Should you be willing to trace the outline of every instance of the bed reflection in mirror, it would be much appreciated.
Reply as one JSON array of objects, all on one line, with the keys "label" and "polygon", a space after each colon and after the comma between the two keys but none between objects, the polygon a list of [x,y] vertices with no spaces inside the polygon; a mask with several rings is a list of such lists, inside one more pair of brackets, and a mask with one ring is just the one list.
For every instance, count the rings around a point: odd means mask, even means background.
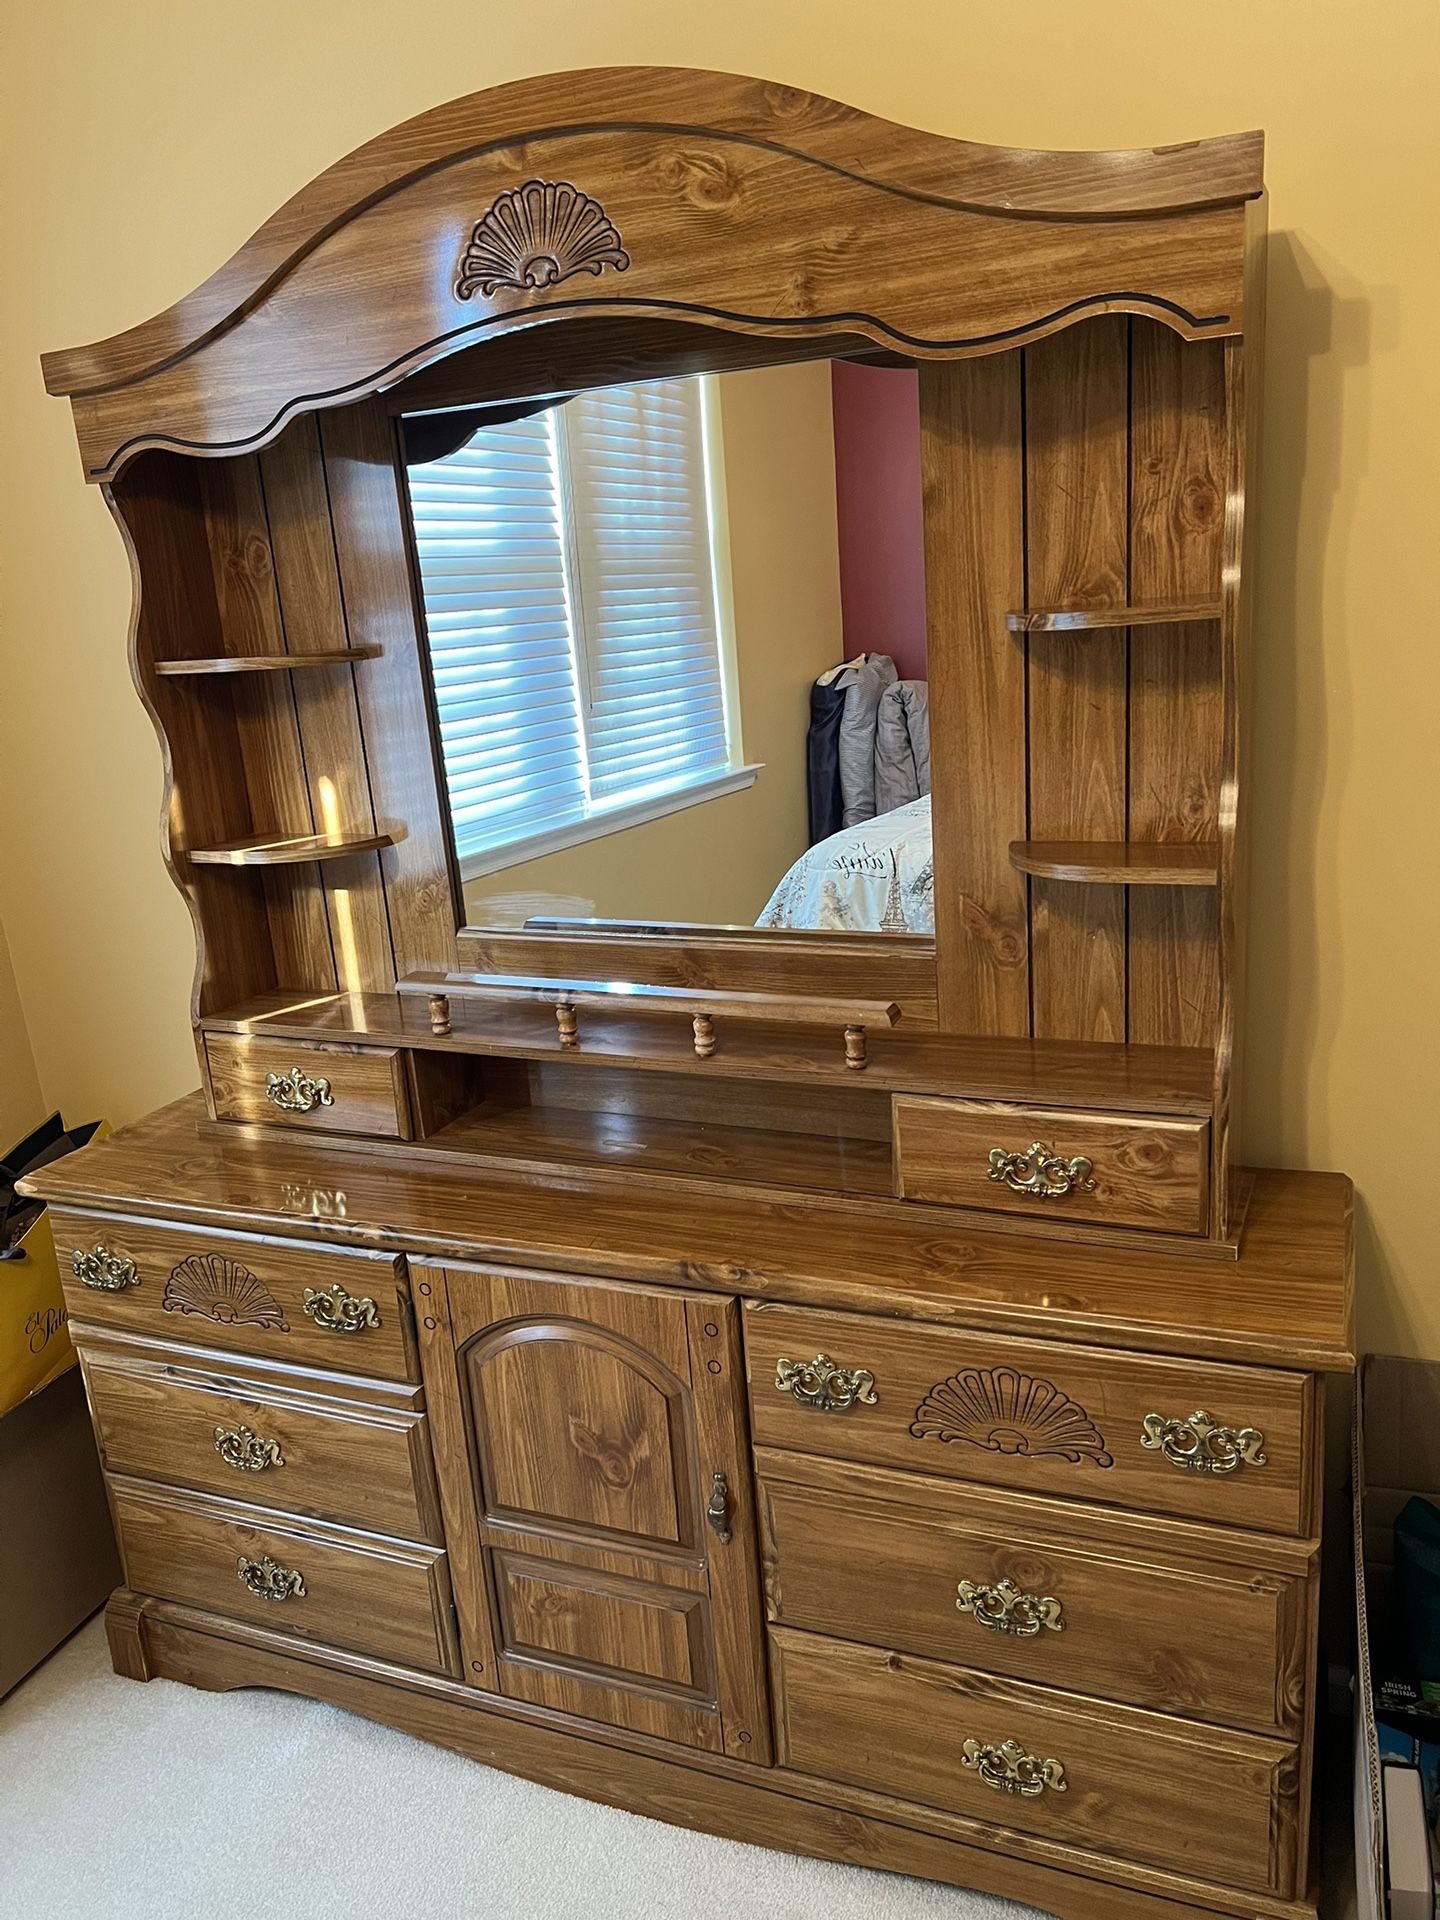
[{"label": "bed reflection in mirror", "polygon": [[913,367],[821,360],[674,378],[405,418],[404,448],[439,747],[469,926],[694,926],[931,936],[934,927],[918,399]]}]

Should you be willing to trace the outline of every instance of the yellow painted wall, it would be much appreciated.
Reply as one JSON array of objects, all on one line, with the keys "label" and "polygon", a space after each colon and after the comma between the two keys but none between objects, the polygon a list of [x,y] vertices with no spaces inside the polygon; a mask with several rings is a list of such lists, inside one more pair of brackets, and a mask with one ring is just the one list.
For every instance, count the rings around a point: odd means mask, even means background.
[{"label": "yellow painted wall", "polygon": [[45,1117],[41,1088],[3,926],[0,924],[0,1157]]},{"label": "yellow painted wall", "polygon": [[753,924],[781,876],[808,844],[804,745],[810,683],[843,655],[830,362],[725,374],[718,381],[744,761],[764,765],[752,787],[472,881],[465,888],[468,919],[474,924],[518,924],[531,913]]},{"label": "yellow painted wall", "polygon": [[64,405],[43,396],[38,352],[106,335],[162,308],[215,268],[265,215],[327,163],[378,130],[460,92],[560,64],[669,61],[769,74],[938,131],[1025,146],[1138,146],[1260,125],[1268,129],[1272,231],[1255,769],[1246,1145],[1259,1161],[1348,1168],[1359,1182],[1361,1334],[1367,1345],[1440,1355],[1437,939],[1440,926],[1433,829],[1439,684],[1433,626],[1440,590],[1434,450],[1440,442],[1440,123],[1432,99],[1440,58],[1440,6],[1421,0],[1215,0],[1203,9],[1108,0],[1030,0],[1022,7],[833,0],[823,10],[747,0],[708,10],[609,0],[567,10],[420,0],[399,15],[388,0],[254,0],[242,9],[192,0],[54,0],[11,10],[7,39],[3,412],[4,659],[0,664],[0,863],[14,962],[46,1097],[121,1120],[194,1083],[185,1009],[191,965],[189,924],[157,857],[159,755],[125,675],[128,572],[96,493],[82,486]]}]

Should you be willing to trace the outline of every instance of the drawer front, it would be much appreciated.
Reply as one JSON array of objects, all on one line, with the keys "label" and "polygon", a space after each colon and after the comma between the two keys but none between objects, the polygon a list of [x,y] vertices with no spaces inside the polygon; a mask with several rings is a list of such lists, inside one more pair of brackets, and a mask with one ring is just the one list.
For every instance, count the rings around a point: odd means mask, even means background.
[{"label": "drawer front", "polygon": [[393,1049],[341,1045],[319,1046],[254,1036],[208,1033],[205,1042],[212,1100],[217,1118],[284,1125],[310,1131],[366,1134],[389,1138],[409,1138],[411,1133],[402,1054]]},{"label": "drawer front", "polygon": [[340,1398],[303,1386],[219,1368],[203,1369],[157,1353],[86,1343],[81,1359],[106,1470],[236,1499],[250,1500],[411,1540],[441,1542],[425,1416],[414,1407],[419,1391],[410,1388],[371,1398]]},{"label": "drawer front", "polygon": [[820,1778],[846,1782],[999,1827],[1244,1890],[1291,1896],[1295,1875],[1298,1764],[1295,1747],[1249,1734],[1224,1733],[1160,1715],[1094,1704],[911,1656],[778,1629],[771,1629],[781,1764]]},{"label": "drawer front", "polygon": [[1209,1121],[1031,1108],[1003,1103],[898,1095],[893,1102],[896,1184],[901,1198],[1054,1219],[1192,1234],[1207,1227]]},{"label": "drawer front", "polygon": [[1083,1500],[1291,1533],[1308,1532],[1312,1518],[1312,1380],[1304,1374],[1171,1360],[759,1304],[745,1315],[753,1431],[756,1443]]},{"label": "drawer front", "polygon": [[250,1354],[287,1364],[316,1365],[343,1372],[388,1379],[419,1379],[408,1319],[408,1294],[398,1258],[222,1235],[124,1218],[50,1210],[68,1310],[75,1322],[104,1325],[146,1337]]},{"label": "drawer front", "polygon": [[193,1605],[270,1629],[427,1671],[456,1672],[449,1618],[450,1589],[443,1551],[401,1544],[259,1509],[112,1480],[111,1492],[128,1584],[137,1591]]},{"label": "drawer front", "polygon": [[964,1664],[969,1668],[1259,1732],[1298,1735],[1304,1713],[1306,1579],[1215,1554],[1227,1536],[1216,1534],[1209,1558],[1183,1558],[1100,1515],[1085,1519],[1085,1534],[1058,1534],[1050,1503],[1006,1499],[951,1484],[761,1452],[760,1505],[770,1619],[782,1624]]}]

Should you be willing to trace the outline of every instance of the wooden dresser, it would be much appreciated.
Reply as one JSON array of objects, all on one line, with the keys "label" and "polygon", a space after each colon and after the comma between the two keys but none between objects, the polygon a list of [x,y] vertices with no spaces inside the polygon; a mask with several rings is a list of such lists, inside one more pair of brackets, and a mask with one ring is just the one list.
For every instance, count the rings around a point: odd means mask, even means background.
[{"label": "wooden dresser", "polygon": [[[167,754],[167,857],[196,924],[197,1093],[42,1173],[125,1564],[107,1622],[117,1670],[218,1689],[264,1684],[323,1698],[547,1784],[719,1834],[988,1890],[1075,1920],[1314,1920],[1312,1817],[1325,1373],[1352,1367],[1350,1187],[1344,1177],[1232,1165],[1243,919],[1244,664],[1265,228],[1258,134],[1127,155],[1012,153],[899,129],[806,93],[727,76],[620,69],[505,86],[421,116],[322,174],[186,301],[123,336],[46,358],[134,560],[134,672]],[[933,765],[933,937],[535,916],[517,927],[467,923],[407,493],[404,419],[488,406],[505,420],[618,384],[784,365],[821,354],[918,369]]]}]

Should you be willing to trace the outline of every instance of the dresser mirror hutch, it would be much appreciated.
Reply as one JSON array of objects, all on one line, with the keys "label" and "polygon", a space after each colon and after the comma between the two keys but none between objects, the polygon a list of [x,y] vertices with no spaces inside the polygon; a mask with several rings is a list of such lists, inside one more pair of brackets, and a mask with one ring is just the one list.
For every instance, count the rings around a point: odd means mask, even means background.
[{"label": "dresser mirror hutch", "polygon": [[[550,1784],[706,1830],[994,1891],[1075,1920],[1315,1915],[1311,1821],[1324,1373],[1351,1366],[1349,1183],[1337,1175],[1241,1170],[1232,1155],[1242,957],[1244,708],[1265,231],[1260,134],[1112,154],[991,149],[896,127],[808,93],[729,75],[628,68],[521,81],[439,107],[358,150],[296,195],[211,279],[155,320],[44,362],[133,558],[133,671],[166,753],[166,856],[197,933],[192,1013],[203,1090],[43,1173],[125,1564],[107,1619],[117,1670],[215,1688],[272,1685],[330,1700]],[[857,650],[846,596],[903,563],[925,618],[907,709],[918,790],[817,836],[805,749],[811,682]],[[913,459],[867,527],[840,405],[880,392]]]}]

